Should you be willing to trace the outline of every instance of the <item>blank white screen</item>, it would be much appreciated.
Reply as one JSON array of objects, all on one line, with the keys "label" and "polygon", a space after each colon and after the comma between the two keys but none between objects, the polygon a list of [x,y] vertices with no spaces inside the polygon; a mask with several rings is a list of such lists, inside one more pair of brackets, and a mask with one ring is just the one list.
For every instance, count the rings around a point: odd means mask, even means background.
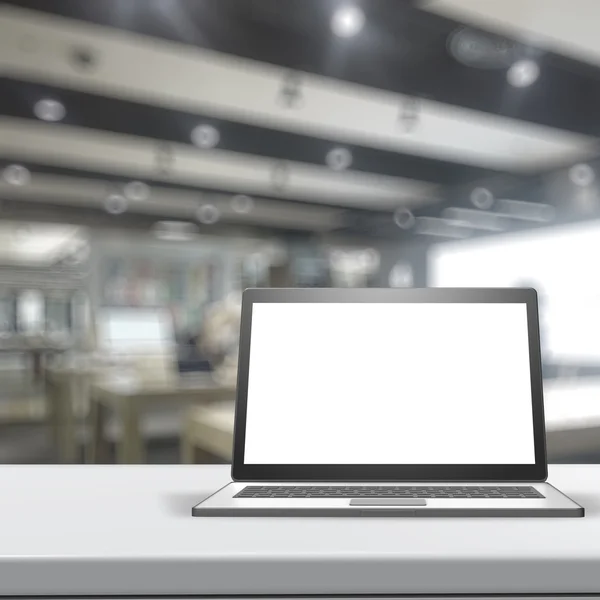
[{"label": "blank white screen", "polygon": [[247,407],[245,464],[531,464],[535,463],[526,304],[468,304],[258,303],[253,305]]}]

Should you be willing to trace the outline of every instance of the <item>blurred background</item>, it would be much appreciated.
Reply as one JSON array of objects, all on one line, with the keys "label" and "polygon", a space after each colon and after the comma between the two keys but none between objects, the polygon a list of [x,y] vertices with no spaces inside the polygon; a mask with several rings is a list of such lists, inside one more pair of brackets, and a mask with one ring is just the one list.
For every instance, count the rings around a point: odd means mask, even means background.
[{"label": "blurred background", "polygon": [[600,4],[594,0],[17,0],[0,4],[0,463],[133,463],[226,462],[230,461],[240,292],[254,286],[408,287],[413,286],[533,286],[539,291],[549,458],[551,462],[600,462],[600,279],[593,275],[593,259],[600,250],[600,119],[600,39],[597,34]]}]

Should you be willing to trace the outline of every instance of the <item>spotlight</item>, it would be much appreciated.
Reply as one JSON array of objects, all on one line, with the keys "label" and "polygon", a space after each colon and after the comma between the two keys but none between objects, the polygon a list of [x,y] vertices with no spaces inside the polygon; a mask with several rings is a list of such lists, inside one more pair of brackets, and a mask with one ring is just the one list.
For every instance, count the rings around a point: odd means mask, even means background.
[{"label": "spotlight", "polygon": [[254,202],[252,198],[246,195],[239,194],[234,196],[231,200],[231,206],[234,212],[245,214],[248,213],[252,210]]},{"label": "spotlight", "polygon": [[348,149],[339,147],[338,148],[334,148],[329,151],[326,156],[326,163],[332,170],[339,171],[347,169],[352,163],[352,154]]},{"label": "spotlight", "polygon": [[118,194],[111,194],[105,199],[104,203],[104,207],[107,212],[111,214],[116,215],[126,212],[128,205],[127,199],[123,196]]},{"label": "spotlight", "polygon": [[595,173],[591,166],[587,164],[579,164],[572,166],[569,170],[569,178],[574,185],[581,187],[586,187],[590,185],[594,182],[595,178]]},{"label": "spotlight", "polygon": [[538,79],[540,71],[538,64],[531,60],[518,60],[507,70],[507,79],[510,85],[517,87],[526,87],[531,85]]},{"label": "spotlight", "polygon": [[191,133],[191,139],[194,145],[204,149],[214,148],[219,143],[220,137],[219,131],[211,125],[203,124],[195,127]]},{"label": "spotlight", "polygon": [[337,9],[332,16],[331,21],[331,28],[334,34],[340,37],[346,38],[354,36],[360,32],[364,25],[365,20],[365,16],[362,10],[356,6],[348,5]]},{"label": "spotlight", "polygon": [[57,122],[62,120],[66,114],[66,110],[63,104],[56,100],[45,98],[47,99],[42,99],[36,102],[34,106],[34,114],[38,119],[49,122]]},{"label": "spotlight", "polygon": [[477,188],[473,189],[470,195],[470,199],[473,205],[480,209],[485,210],[490,209],[494,202],[494,197],[492,193],[489,189],[482,187]]},{"label": "spotlight", "polygon": [[400,208],[395,211],[394,216],[394,221],[398,227],[405,230],[409,229],[413,227],[415,223],[415,218],[412,212],[405,208]]},{"label": "spotlight", "polygon": [[124,194],[127,199],[135,202],[138,201],[143,201],[148,199],[150,194],[150,190],[148,185],[140,181],[131,181],[124,186]]},{"label": "spotlight", "polygon": [[198,208],[196,215],[198,220],[202,223],[208,225],[216,223],[220,217],[220,212],[214,205],[210,204],[204,204]]},{"label": "spotlight", "polygon": [[21,165],[13,164],[4,168],[2,174],[3,178],[8,185],[21,186],[28,184],[31,179],[31,175],[28,169],[27,169]]}]

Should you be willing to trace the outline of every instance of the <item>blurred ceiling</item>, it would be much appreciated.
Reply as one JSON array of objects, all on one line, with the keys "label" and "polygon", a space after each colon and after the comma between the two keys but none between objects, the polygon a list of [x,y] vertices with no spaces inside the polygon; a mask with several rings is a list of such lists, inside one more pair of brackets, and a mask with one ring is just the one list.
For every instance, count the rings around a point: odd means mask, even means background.
[{"label": "blurred ceiling", "polygon": [[[501,0],[347,1],[337,0],[57,0],[21,0],[0,5],[0,170],[0,193],[8,209],[83,211],[107,219],[134,215],[195,221],[212,228],[227,224],[316,232],[343,232],[394,237],[415,233],[430,236],[455,237],[551,222],[565,195],[590,185],[572,177],[572,165],[593,165],[597,154],[600,45],[589,29],[600,6],[590,0],[570,0],[568,18],[563,17],[563,0]],[[14,164],[27,168],[26,179],[15,177]]]}]

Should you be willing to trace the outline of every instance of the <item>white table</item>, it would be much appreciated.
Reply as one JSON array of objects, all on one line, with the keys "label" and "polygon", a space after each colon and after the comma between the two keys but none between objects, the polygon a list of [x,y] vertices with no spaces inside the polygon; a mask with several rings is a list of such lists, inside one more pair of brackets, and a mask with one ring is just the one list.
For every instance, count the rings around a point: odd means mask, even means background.
[{"label": "white table", "polygon": [[600,466],[551,466],[551,481],[587,508],[584,519],[423,519],[231,518],[203,519],[189,516],[192,505],[228,481],[228,466],[67,466],[2,466],[0,474],[4,492],[0,496],[0,595],[90,596],[127,595],[247,595],[336,594],[551,594],[600,593]]}]

